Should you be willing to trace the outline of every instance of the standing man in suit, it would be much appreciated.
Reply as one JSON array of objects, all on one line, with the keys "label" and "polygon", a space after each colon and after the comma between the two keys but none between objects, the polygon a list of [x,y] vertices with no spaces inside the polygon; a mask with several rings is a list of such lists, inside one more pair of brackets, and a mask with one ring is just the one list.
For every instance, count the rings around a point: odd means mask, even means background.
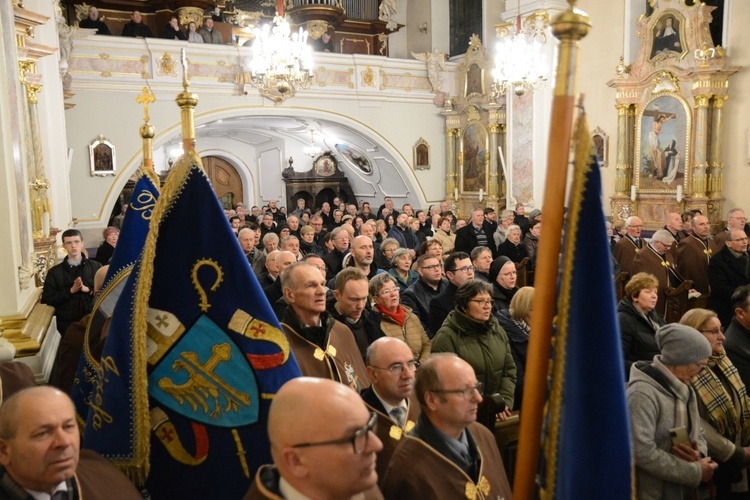
[{"label": "standing man in suit", "polygon": [[497,257],[497,247],[494,240],[494,228],[489,222],[485,221],[484,213],[482,209],[478,208],[472,210],[470,223],[464,227],[456,231],[455,251],[461,251],[470,254],[475,247],[482,246],[489,248],[492,253],[494,259]]},{"label": "standing man in suit", "polygon": [[367,348],[367,375],[372,385],[362,393],[362,398],[370,410],[378,415],[377,435],[383,443],[383,450],[379,453],[377,465],[379,481],[382,481],[392,454],[403,435],[412,429],[420,414],[419,405],[411,402],[416,369],[419,365],[410,348],[403,340],[393,337],[383,337],[375,341]]},{"label": "standing man in suit", "polygon": [[705,216],[699,214],[694,216],[691,223],[692,231],[689,235],[683,237],[680,241],[675,252],[675,258],[678,272],[686,279],[693,281],[695,290],[703,294],[710,293],[710,288],[708,276],[708,266],[710,261],[718,252],[718,247],[714,241],[708,238],[711,228],[709,221]]}]

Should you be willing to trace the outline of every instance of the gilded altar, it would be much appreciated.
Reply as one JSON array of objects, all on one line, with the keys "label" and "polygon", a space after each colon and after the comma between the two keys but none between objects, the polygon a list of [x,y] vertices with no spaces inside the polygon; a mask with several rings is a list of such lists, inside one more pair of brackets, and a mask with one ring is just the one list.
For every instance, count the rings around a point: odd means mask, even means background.
[{"label": "gilded altar", "polygon": [[607,83],[616,90],[617,136],[615,194],[611,199],[613,221],[618,225],[631,215],[640,216],[647,230],[663,227],[667,213],[699,209],[717,226],[721,223],[724,199],[722,192],[724,162],[722,141],[725,105],[729,96],[729,78],[740,68],[731,66],[723,47],[714,45],[709,30],[714,8],[701,3],[688,6],[681,0],[665,0],[651,3],[654,9],[650,16],[642,15],[638,22],[638,33],[641,43],[637,59],[627,67],[622,61],[616,69],[618,76]]}]

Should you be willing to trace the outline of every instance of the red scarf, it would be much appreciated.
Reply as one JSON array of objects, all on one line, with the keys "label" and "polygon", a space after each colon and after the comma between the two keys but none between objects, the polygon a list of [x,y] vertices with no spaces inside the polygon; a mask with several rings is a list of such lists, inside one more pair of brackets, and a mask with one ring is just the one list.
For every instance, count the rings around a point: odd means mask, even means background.
[{"label": "red scarf", "polygon": [[403,326],[405,321],[405,311],[401,305],[398,305],[395,314],[383,308],[378,304],[376,304],[376,308],[383,314],[389,317],[395,321],[399,326]]}]

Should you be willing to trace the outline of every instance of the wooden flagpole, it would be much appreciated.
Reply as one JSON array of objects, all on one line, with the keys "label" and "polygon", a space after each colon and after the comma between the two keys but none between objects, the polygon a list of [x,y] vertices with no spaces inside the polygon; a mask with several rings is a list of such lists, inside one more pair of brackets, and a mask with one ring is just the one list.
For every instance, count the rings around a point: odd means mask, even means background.
[{"label": "wooden flagpole", "polygon": [[555,314],[560,253],[564,214],[565,194],[574,108],[575,74],[578,50],[578,41],[586,35],[591,26],[587,15],[574,7],[577,0],[569,0],[569,8],[556,16],[551,23],[552,33],[560,40],[558,64],[551,116],[547,171],[543,203],[544,219],[539,245],[535,281],[534,313],[532,319],[526,370],[519,434],[519,443],[514,482],[514,499],[519,500],[533,500],[535,496],[535,480],[538,469],[543,412],[545,402],[553,318]]}]

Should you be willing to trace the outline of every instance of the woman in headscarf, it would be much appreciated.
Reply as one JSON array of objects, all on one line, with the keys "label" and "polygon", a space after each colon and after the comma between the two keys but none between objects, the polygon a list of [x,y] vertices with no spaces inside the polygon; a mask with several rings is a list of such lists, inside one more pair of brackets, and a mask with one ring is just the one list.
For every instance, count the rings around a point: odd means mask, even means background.
[{"label": "woman in headscarf", "polygon": [[119,236],[120,231],[117,228],[110,226],[103,231],[103,236],[104,240],[97,250],[94,260],[101,263],[103,265],[108,265],[114,252]]},{"label": "woman in headscarf", "polygon": [[716,498],[732,498],[732,492],[745,492],[743,498],[748,497],[748,480],[743,468],[750,460],[750,403],[745,385],[741,379],[736,368],[726,355],[723,346],[724,337],[722,326],[715,312],[705,309],[692,309],[684,314],[679,322],[700,331],[711,345],[712,353],[708,360],[708,364],[692,379],[691,384],[696,393],[701,423],[708,446],[708,455],[718,462],[719,466],[713,477],[716,488]]},{"label": "woman in headscarf", "polygon": [[501,256],[494,260],[490,266],[489,275],[489,282],[493,284],[494,313],[496,317],[500,310],[508,309],[511,301],[518,289],[516,285],[517,279],[517,272],[515,263],[509,257]]}]

